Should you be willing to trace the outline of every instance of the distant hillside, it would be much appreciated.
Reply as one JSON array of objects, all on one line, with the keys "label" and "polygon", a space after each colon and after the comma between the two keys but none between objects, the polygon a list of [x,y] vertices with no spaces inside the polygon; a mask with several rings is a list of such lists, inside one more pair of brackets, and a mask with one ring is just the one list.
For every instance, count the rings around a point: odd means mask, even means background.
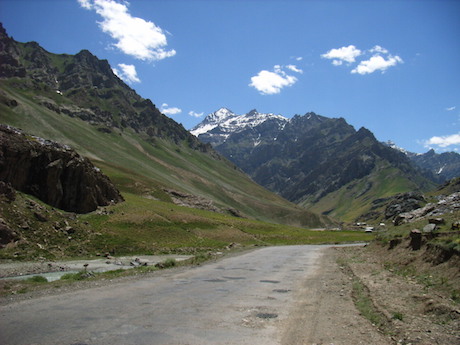
[{"label": "distant hillside", "polygon": [[99,59],[86,50],[74,55],[61,54],[57,55],[46,51],[35,42],[23,43],[13,41],[0,24],[0,122],[22,129],[27,133],[68,145],[87,157],[107,175],[122,193],[127,193],[162,201],[212,210],[228,214],[287,224],[318,227],[324,226],[328,219],[305,210],[272,193],[256,184],[233,164],[214,151],[211,146],[202,143],[179,124],[162,114],[150,100],[141,97],[115,75],[107,61]]},{"label": "distant hillside", "polygon": [[442,183],[457,177],[460,177],[460,154],[453,152],[445,152],[440,154],[436,153],[432,148],[431,150],[423,154],[408,154],[409,158],[418,166],[432,175],[432,179],[438,183]]},{"label": "distant hillside", "polygon": [[357,131],[342,118],[328,118],[311,112],[302,116],[296,115],[291,120],[270,114],[260,114],[255,111],[240,116],[227,112],[222,117],[215,114],[224,113],[220,110],[208,116],[201,124],[192,130],[202,141],[213,144],[214,148],[225,156],[246,172],[257,182],[291,201],[322,213],[350,220],[355,219],[364,213],[368,213],[374,200],[402,192],[416,190],[426,190],[432,188],[433,184],[425,178],[404,154],[378,142],[369,130],[362,128]]},{"label": "distant hillside", "polygon": [[439,183],[443,183],[456,177],[460,177],[460,154],[453,152],[446,152],[439,154],[432,149],[423,154],[410,152],[397,146],[393,141],[386,141],[384,144],[401,152],[407,155],[415,165],[420,168],[425,176],[434,182]]}]

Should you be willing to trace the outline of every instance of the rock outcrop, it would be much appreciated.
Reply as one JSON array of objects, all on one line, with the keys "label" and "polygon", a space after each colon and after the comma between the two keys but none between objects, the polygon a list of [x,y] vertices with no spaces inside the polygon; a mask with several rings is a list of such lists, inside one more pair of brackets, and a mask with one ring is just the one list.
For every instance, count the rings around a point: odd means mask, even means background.
[{"label": "rock outcrop", "polygon": [[8,183],[17,190],[35,196],[47,204],[66,211],[80,213],[86,213],[96,210],[98,206],[104,206],[123,201],[122,196],[106,175],[102,174],[88,159],[81,156],[69,147],[37,137],[28,136],[18,130],[11,127],[0,125],[0,180]]},{"label": "rock outcrop", "polygon": [[426,201],[423,195],[419,192],[410,192],[406,193],[397,194],[393,199],[388,205],[385,210],[385,219],[393,219],[397,216],[402,213],[409,212],[420,208],[426,204]]},{"label": "rock outcrop", "polygon": [[[394,218],[393,223],[397,225],[414,222],[426,218],[432,218],[428,221],[433,225],[437,225],[435,224],[444,220],[436,219],[445,214],[454,213],[458,213],[460,209],[460,192],[456,192],[449,195],[444,195],[438,196],[438,202],[434,203],[428,203],[424,206],[408,211],[399,214]],[[424,232],[431,232],[435,229],[427,230],[424,229]]]}]

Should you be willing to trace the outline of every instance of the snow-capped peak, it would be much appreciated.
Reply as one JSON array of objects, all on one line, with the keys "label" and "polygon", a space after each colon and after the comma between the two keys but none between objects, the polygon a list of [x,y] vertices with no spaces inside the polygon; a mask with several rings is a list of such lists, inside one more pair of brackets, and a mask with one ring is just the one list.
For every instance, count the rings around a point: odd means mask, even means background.
[{"label": "snow-capped peak", "polygon": [[396,145],[393,141],[389,140],[388,141],[384,143],[387,146],[391,148],[401,152],[407,155],[408,153],[408,151],[403,148],[400,147]]},{"label": "snow-capped peak", "polygon": [[198,137],[201,134],[208,132],[217,127],[221,123],[227,120],[236,116],[232,111],[227,108],[223,107],[216,111],[206,116],[206,118],[200,123],[191,130],[190,131],[192,134]]},{"label": "snow-capped peak", "polygon": [[237,115],[227,108],[223,107],[218,110],[208,115],[203,122],[209,122],[218,123],[224,121],[229,118],[233,117]]},{"label": "snow-capped peak", "polygon": [[277,119],[284,123],[288,121],[288,119],[280,115],[276,115],[271,113],[266,114],[260,113],[255,109],[243,115],[238,115],[226,108],[221,108],[218,110],[210,114],[199,124],[190,131],[193,135],[198,136],[201,134],[207,133],[218,128],[218,135],[225,138],[232,133],[237,133],[249,127],[254,127],[270,119]]}]

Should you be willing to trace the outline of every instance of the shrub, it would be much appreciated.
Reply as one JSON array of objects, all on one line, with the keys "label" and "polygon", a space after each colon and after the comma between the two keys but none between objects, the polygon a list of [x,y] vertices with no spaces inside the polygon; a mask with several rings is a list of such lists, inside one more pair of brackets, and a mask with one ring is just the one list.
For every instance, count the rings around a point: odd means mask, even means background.
[{"label": "shrub", "polygon": [[47,278],[46,278],[42,276],[36,275],[38,276],[34,276],[27,279],[26,281],[36,283],[46,283],[48,282]]}]

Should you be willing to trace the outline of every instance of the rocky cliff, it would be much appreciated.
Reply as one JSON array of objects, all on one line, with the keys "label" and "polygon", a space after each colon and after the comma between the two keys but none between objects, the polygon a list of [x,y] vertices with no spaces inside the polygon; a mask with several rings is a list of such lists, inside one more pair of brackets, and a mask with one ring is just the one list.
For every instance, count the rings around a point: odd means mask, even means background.
[{"label": "rocky cliff", "polygon": [[8,183],[16,189],[25,193],[30,194],[51,205],[62,210],[79,213],[85,213],[93,211],[99,206],[104,206],[124,200],[119,192],[107,177],[86,158],[81,156],[68,147],[36,137],[29,136],[11,127],[0,125],[0,180]]}]

